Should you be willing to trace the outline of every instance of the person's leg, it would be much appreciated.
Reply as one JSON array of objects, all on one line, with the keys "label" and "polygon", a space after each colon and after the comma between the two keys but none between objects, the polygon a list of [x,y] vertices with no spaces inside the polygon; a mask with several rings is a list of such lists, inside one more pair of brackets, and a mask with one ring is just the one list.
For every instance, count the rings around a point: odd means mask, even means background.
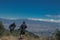
[{"label": "person's leg", "polygon": [[9,31],[10,29],[10,33],[12,33],[12,29],[10,27]]},{"label": "person's leg", "polygon": [[21,37],[21,33],[19,37],[20,39]]},{"label": "person's leg", "polygon": [[20,33],[19,40],[22,40],[21,34]]},{"label": "person's leg", "polygon": [[22,34],[22,38],[25,39],[25,31],[23,31]]},{"label": "person's leg", "polygon": [[23,40],[25,38],[23,34],[22,36]]},{"label": "person's leg", "polygon": [[22,32],[20,32],[20,34],[19,38],[22,39]]}]

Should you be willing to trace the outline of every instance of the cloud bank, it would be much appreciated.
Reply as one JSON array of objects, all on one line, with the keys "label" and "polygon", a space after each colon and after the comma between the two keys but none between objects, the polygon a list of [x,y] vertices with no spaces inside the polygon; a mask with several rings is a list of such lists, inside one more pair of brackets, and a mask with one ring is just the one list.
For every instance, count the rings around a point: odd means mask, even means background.
[{"label": "cloud bank", "polygon": [[46,15],[44,16],[55,18],[60,18],[60,15]]},{"label": "cloud bank", "polygon": [[[55,19],[57,20],[53,19],[49,19],[37,18],[25,18],[29,20],[41,21],[52,22],[60,23],[60,19]],[[2,18],[4,19],[13,20],[17,20],[21,18]],[[50,17],[52,15],[46,15]]]},{"label": "cloud bank", "polygon": [[55,22],[60,23],[60,20],[51,19],[47,19],[37,18],[27,18],[30,20],[41,21],[53,22]]},{"label": "cloud bank", "polygon": [[0,18],[4,19],[13,20],[21,19],[19,18],[10,18],[0,17]]}]

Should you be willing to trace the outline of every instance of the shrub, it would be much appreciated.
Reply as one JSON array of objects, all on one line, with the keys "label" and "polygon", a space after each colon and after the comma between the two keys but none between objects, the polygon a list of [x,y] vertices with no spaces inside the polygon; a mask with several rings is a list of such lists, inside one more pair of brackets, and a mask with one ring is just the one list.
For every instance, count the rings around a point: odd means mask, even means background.
[{"label": "shrub", "polygon": [[60,30],[57,30],[56,35],[56,39],[59,40],[60,40]]},{"label": "shrub", "polygon": [[0,20],[0,36],[2,36],[4,31],[4,27],[2,22]]}]

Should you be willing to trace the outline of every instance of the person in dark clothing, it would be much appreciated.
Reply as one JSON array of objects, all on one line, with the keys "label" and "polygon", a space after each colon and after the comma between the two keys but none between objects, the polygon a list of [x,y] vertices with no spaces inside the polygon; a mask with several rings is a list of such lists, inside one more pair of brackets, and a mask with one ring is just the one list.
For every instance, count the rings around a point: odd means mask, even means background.
[{"label": "person in dark clothing", "polygon": [[20,39],[24,34],[25,36],[25,31],[27,27],[26,23],[25,22],[24,20],[20,27],[19,30],[20,28]]},{"label": "person in dark clothing", "polygon": [[13,24],[9,25],[10,32],[12,33],[12,32],[15,28],[16,27],[15,23],[11,23]]}]

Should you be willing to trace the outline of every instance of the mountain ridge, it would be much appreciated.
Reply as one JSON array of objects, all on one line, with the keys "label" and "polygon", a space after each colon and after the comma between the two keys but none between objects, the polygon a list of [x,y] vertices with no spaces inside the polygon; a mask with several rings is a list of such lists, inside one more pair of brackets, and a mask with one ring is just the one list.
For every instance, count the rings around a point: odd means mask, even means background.
[{"label": "mountain ridge", "polygon": [[[42,33],[49,34],[50,32],[54,32],[56,29],[60,29],[60,24],[59,23],[55,23],[55,22],[47,22],[47,21],[36,21],[36,20],[29,20],[29,19],[17,19],[17,20],[9,20],[9,19],[3,19],[3,18],[0,18],[0,21],[2,21],[3,22],[5,28],[8,29],[9,26],[12,23],[15,22],[17,26],[16,29],[18,29],[20,25],[22,24],[23,21],[26,21],[27,26],[29,27],[27,29],[29,31],[33,32],[33,33],[35,33],[35,34],[39,34],[39,35],[42,34]],[[49,33],[48,32],[49,32]]]}]

